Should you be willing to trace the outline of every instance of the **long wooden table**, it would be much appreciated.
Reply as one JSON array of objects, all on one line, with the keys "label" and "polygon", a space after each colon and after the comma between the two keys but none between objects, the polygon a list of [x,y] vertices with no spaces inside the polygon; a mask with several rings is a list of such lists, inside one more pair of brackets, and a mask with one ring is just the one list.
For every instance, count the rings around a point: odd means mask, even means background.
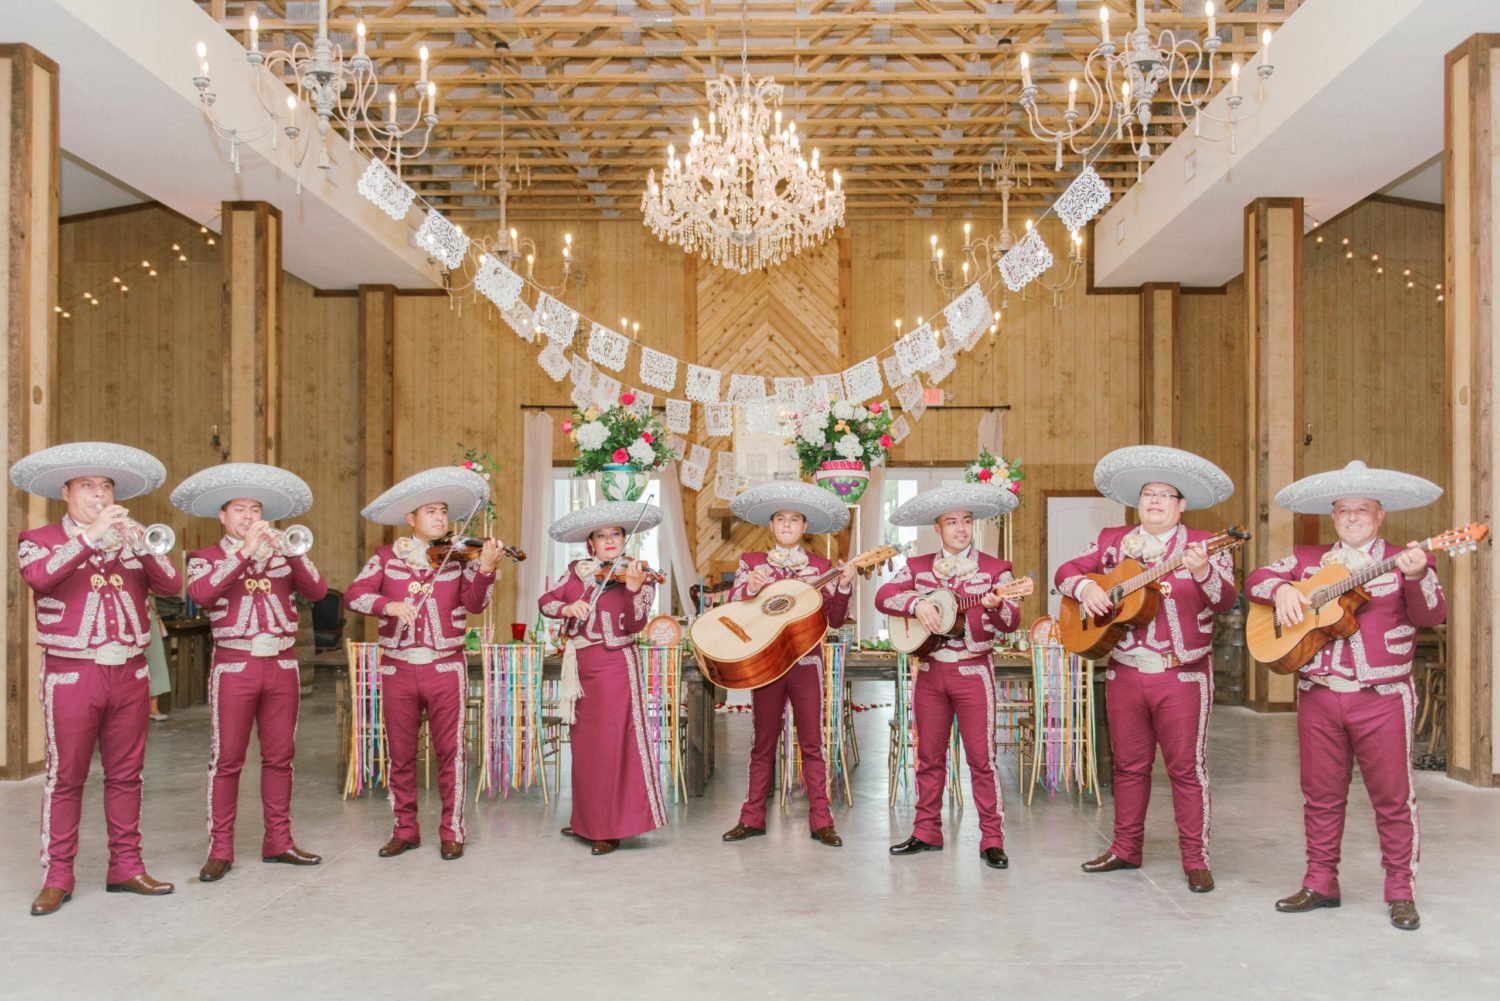
[{"label": "long wooden table", "polygon": [[[716,757],[714,715],[721,691],[707,681],[690,655],[684,655],[682,663],[682,690],[686,704],[686,746],[683,764],[685,788],[690,796],[702,796],[714,770]],[[342,787],[348,763],[350,727],[347,658],[342,651],[318,654],[309,660],[315,667],[333,671],[335,675],[337,765],[336,780],[338,789]],[[897,657],[893,654],[857,650],[849,654],[844,661],[844,676],[847,681],[885,681],[894,684],[897,676]],[[1021,653],[999,653],[993,657],[996,681],[1030,679],[1032,674],[1031,656]],[[560,677],[560,657],[547,657],[544,662],[544,678],[553,679]],[[481,666],[479,653],[470,652],[467,658],[470,671],[477,672]],[[1108,751],[1106,738],[1099,757],[1102,774],[1110,774],[1104,768]]]}]

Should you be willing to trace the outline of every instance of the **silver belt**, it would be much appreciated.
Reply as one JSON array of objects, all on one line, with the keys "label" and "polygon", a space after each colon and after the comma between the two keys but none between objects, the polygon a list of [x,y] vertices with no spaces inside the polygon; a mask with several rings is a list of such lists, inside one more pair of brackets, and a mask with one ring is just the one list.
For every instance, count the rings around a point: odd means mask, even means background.
[{"label": "silver belt", "polygon": [[1119,663],[1133,668],[1141,673],[1150,674],[1161,673],[1172,667],[1180,666],[1180,661],[1172,654],[1160,654],[1147,650],[1131,650],[1127,651],[1115,650],[1112,656]]},{"label": "silver belt", "polygon": [[65,658],[92,661],[102,666],[115,666],[122,665],[144,653],[145,648],[130,647],[119,643],[110,643],[97,648],[81,650],[60,650],[46,649],[46,654]]},{"label": "silver belt", "polygon": [[249,652],[254,657],[274,657],[295,645],[295,637],[266,634],[259,634],[249,638],[230,638],[216,641],[217,646],[226,649]]},{"label": "silver belt", "polygon": [[1334,675],[1313,675],[1307,676],[1307,680],[1335,692],[1344,693],[1358,692],[1365,687],[1358,682]]}]

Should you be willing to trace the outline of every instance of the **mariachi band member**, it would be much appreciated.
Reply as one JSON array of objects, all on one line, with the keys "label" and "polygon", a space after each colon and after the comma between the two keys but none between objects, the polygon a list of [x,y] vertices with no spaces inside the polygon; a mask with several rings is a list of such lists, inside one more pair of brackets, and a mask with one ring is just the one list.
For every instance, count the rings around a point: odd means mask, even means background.
[{"label": "mariachi band member", "polygon": [[941,803],[946,781],[950,734],[955,717],[971,777],[971,792],[980,817],[980,856],[990,868],[1005,869],[1003,796],[998,775],[994,730],[995,692],[991,651],[1000,634],[1016,629],[1019,619],[1019,602],[998,597],[994,590],[1012,579],[1010,563],[980,551],[973,541],[975,519],[989,519],[1013,510],[1019,500],[1014,494],[989,485],[963,484],[927,490],[908,501],[889,517],[892,525],[903,527],[933,526],[941,541],[941,552],[908,558],[902,570],[877,590],[876,605],[885,614],[915,618],[931,632],[939,630],[938,609],[922,595],[944,588],[962,596],[984,595],[980,603],[964,612],[963,634],[949,639],[928,657],[918,659],[911,703],[917,737],[917,801],[913,836],[889,849],[897,856],[943,850]]},{"label": "mariachi band member", "polygon": [[667,823],[654,745],[648,739],[636,636],[646,626],[656,591],[645,564],[625,554],[628,537],[659,525],[661,509],[642,502],[604,502],[562,516],[549,527],[550,538],[567,545],[585,544],[589,557],[572,561],[561,579],[538,599],[541,615],[561,620],[564,639],[560,715],[570,725],[572,812],[570,822],[560,833],[591,843],[591,855],[600,856],[615,852],[622,839],[649,832]]},{"label": "mariachi band member", "polygon": [[465,708],[468,686],[465,640],[468,615],[483,613],[491,598],[503,544],[487,539],[477,559],[463,562],[449,554],[433,557],[433,544],[449,533],[451,520],[466,521],[489,500],[488,484],[480,474],[459,467],[436,467],[406,478],[370,503],[361,516],[379,525],[407,525],[413,533],[378,549],[343,595],[350,611],[379,618],[380,683],[389,753],[389,786],[394,818],[393,836],[377,853],[385,859],[421,845],[417,810],[416,759],[422,714],[426,711],[432,747],[438,759],[441,801],[440,858],[453,861],[463,856],[465,837],[463,817],[466,764],[464,750]]},{"label": "mariachi band member", "polygon": [[1083,575],[1110,571],[1125,559],[1135,559],[1148,568],[1182,553],[1182,566],[1161,583],[1162,598],[1154,620],[1127,633],[1111,653],[1106,674],[1106,705],[1114,767],[1115,823],[1113,841],[1106,853],[1081,865],[1089,874],[1140,868],[1155,753],[1159,744],[1170,781],[1183,868],[1191,892],[1210,892],[1214,887],[1209,854],[1211,803],[1205,753],[1208,721],[1213,698],[1212,645],[1214,614],[1229,611],[1236,598],[1232,558],[1227,550],[1209,556],[1204,543],[1212,534],[1180,525],[1182,512],[1216,505],[1233,494],[1233,484],[1219,467],[1187,451],[1159,446],[1131,446],[1108,453],[1096,466],[1094,478],[1099,493],[1139,513],[1139,525],[1105,528],[1083,554],[1059,567],[1054,579],[1059,592],[1077,599],[1089,616],[1107,615],[1111,605],[1103,588]]},{"label": "mariachi band member", "polygon": [[227,463],[205,469],[183,481],[170,496],[175,507],[198,517],[216,517],[225,532],[217,543],[188,555],[188,597],[208,611],[214,644],[209,690],[211,730],[207,807],[210,843],[199,881],[218,882],[233,866],[238,790],[252,728],[257,729],[261,758],[261,793],[264,827],[261,856],[264,863],[319,865],[322,857],[297,848],[291,830],[293,762],[300,701],[300,669],[295,653],[299,620],[295,597],[315,603],[326,595],[329,586],[296,540],[271,527],[272,522],[301,515],[312,505],[312,492],[304,481],[286,469],[255,463]]},{"label": "mariachi band member", "polygon": [[140,449],[106,442],[80,442],[49,447],[20,459],[10,470],[13,485],[36,496],[62,500],[68,509],[61,521],[20,533],[17,566],[33,593],[37,636],[44,655],[41,694],[46,743],[46,770],[42,793],[41,851],[45,883],[30,908],[33,916],[51,915],[71,898],[83,793],[95,747],[99,749],[104,776],[104,812],[110,851],[106,891],[165,896],[175,888],[148,875],[142,860],[140,822],[149,703],[149,670],[144,654],[151,637],[146,594],[176,595],[183,584],[178,570],[166,554],[173,542],[169,528],[143,529],[118,502],[156,490],[166,478],[160,461]]},{"label": "mariachi band member", "polygon": [[1384,891],[1392,926],[1415,931],[1421,922],[1414,902],[1413,879],[1420,855],[1420,834],[1411,764],[1416,698],[1411,674],[1416,629],[1440,625],[1447,615],[1444,595],[1429,554],[1414,541],[1401,548],[1379,537],[1386,512],[1425,506],[1441,496],[1441,488],[1421,477],[1390,470],[1369,468],[1357,460],[1342,469],[1308,476],[1284,488],[1274,499],[1281,508],[1304,514],[1330,514],[1339,541],[1331,545],[1295,546],[1293,554],[1248,575],[1247,587],[1251,601],[1274,606],[1281,622],[1300,623],[1310,599],[1289,583],[1307,579],[1329,564],[1342,563],[1352,574],[1394,556],[1396,569],[1363,585],[1370,599],[1354,613],[1359,627],[1352,636],[1326,645],[1299,672],[1297,708],[1301,786],[1303,792],[1307,866],[1300,890],[1276,903],[1277,911],[1297,913],[1341,905],[1338,871],[1352,765],[1357,763],[1375,813],[1385,878]]},{"label": "mariachi band member", "polygon": [[[822,641],[777,680],[752,690],[754,733],[749,766],[748,794],[736,825],[722,836],[724,841],[733,842],[764,834],[776,750],[788,702],[793,715],[808,800],[811,837],[826,846],[841,847],[830,809],[822,741],[822,721],[824,666]],[[753,487],[736,496],[730,510],[743,521],[768,527],[774,543],[770,551],[743,552],[729,597],[732,602],[753,598],[770,583],[783,579],[813,580],[831,569],[830,560],[801,548],[802,536],[841,531],[849,522],[848,508],[825,489],[799,481],[776,481]],[[836,629],[845,623],[856,567],[847,563],[839,577],[822,588],[823,609],[829,629]]]}]

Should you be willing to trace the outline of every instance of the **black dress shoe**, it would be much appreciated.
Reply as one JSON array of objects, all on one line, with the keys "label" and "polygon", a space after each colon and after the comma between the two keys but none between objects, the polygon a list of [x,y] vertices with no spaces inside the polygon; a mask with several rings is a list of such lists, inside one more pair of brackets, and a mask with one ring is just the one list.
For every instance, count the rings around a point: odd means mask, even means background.
[{"label": "black dress shoe", "polygon": [[1303,913],[1320,908],[1337,908],[1341,906],[1340,898],[1326,896],[1306,888],[1302,888],[1297,893],[1277,901],[1275,907],[1277,911],[1285,913]]},{"label": "black dress shoe", "polygon": [[811,839],[817,841],[826,846],[833,847],[841,847],[843,843],[841,838],[831,824],[811,832]]},{"label": "black dress shoe", "polygon": [[399,837],[392,837],[378,852],[379,857],[386,858],[395,857],[409,850],[414,849],[420,846],[420,842],[411,842]]},{"label": "black dress shoe", "polygon": [[733,842],[742,841],[752,837],[764,836],[765,832],[764,828],[751,827],[741,823],[736,825],[722,836],[722,840],[726,842]]},{"label": "black dress shoe", "polygon": [[1140,868],[1139,864],[1131,863],[1115,855],[1111,851],[1081,864],[1082,871],[1093,874],[1109,872],[1120,870],[1131,870]]},{"label": "black dress shoe", "polygon": [[1389,902],[1390,919],[1392,926],[1402,930],[1416,930],[1420,924],[1420,918],[1413,901],[1407,900],[1395,900]]},{"label": "black dress shoe", "polygon": [[277,863],[301,866],[313,866],[321,863],[321,856],[303,851],[294,845],[290,849],[277,855],[261,857],[264,863]]},{"label": "black dress shoe", "polygon": [[943,851],[943,846],[939,844],[929,844],[913,836],[900,843],[890,847],[889,854],[897,856],[902,856],[931,851]]},{"label": "black dress shoe", "polygon": [[1007,869],[1010,861],[1002,848],[993,847],[980,850],[980,855],[987,866],[997,869]]}]

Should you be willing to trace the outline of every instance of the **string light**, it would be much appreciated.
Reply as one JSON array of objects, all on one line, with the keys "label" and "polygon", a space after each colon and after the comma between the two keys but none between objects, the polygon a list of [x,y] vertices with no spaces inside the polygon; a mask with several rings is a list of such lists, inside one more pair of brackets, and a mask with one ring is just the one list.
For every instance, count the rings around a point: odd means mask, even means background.
[{"label": "string light", "polygon": [[[1440,303],[1444,301],[1443,289],[1441,283],[1408,265],[1390,262],[1379,251],[1355,241],[1349,236],[1344,236],[1339,239],[1339,244],[1344,250],[1343,256],[1346,262],[1351,262],[1358,252],[1360,256],[1368,258],[1373,274],[1378,277],[1384,276],[1388,266],[1393,269],[1400,265],[1400,273],[1407,291],[1415,290],[1420,282],[1431,287],[1435,295],[1436,301]],[[1310,235],[1322,225],[1318,220],[1312,220],[1308,228]],[[1319,232],[1314,234],[1314,245],[1321,245],[1324,241],[1323,233]]]},{"label": "string light", "polygon": [[[154,278],[159,276],[157,267],[151,263],[153,257],[159,261],[168,251],[164,249],[161,255],[151,255],[129,265],[106,280],[101,279],[98,283],[89,288],[81,290],[54,306],[54,312],[60,319],[72,319],[73,307],[86,303],[95,307],[102,304],[98,292],[113,286],[121,295],[128,295],[130,291],[129,279],[133,277]],[[176,255],[178,261],[186,264],[189,260],[188,255],[183,251],[180,243],[170,243],[170,252]],[[208,235],[207,242],[212,245],[215,241],[214,236],[207,226],[200,226],[199,232]]]}]

